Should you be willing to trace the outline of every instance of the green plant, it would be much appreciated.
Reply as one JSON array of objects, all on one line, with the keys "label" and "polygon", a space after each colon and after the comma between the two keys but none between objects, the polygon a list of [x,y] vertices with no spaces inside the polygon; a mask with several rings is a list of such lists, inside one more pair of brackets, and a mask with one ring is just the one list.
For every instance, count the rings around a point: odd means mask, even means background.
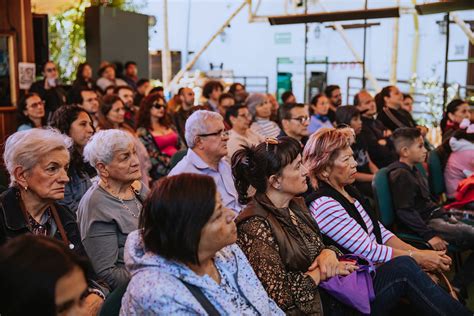
[{"label": "green plant", "polygon": [[[75,72],[79,64],[86,61],[86,48],[84,22],[84,16],[85,8],[94,5],[100,5],[100,1],[96,0],[77,0],[73,6],[60,14],[49,16],[49,37],[50,41],[49,45],[50,57],[57,65],[64,83],[71,83],[75,78]],[[135,1],[117,0],[108,0],[107,6],[114,7],[124,10],[135,12],[139,11],[146,7],[146,0]]]}]

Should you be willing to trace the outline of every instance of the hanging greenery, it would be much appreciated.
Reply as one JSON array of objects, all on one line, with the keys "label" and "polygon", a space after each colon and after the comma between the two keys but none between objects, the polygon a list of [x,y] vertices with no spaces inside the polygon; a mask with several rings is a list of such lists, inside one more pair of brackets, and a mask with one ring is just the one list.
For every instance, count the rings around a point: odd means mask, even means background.
[{"label": "hanging greenery", "polygon": [[[50,59],[56,63],[64,83],[71,83],[75,78],[75,72],[79,64],[85,62],[86,58],[86,49],[84,19],[85,8],[94,5],[99,5],[105,1],[91,0],[78,0],[71,8],[59,14],[50,16],[49,19],[49,42]],[[146,7],[146,0],[137,1],[115,0],[107,0],[107,6],[117,8],[128,11],[136,12]]]}]

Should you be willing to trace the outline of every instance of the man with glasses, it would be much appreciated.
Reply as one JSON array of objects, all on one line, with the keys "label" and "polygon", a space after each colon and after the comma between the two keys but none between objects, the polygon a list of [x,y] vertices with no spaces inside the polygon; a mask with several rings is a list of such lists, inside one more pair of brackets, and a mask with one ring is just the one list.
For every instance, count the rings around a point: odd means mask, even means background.
[{"label": "man with glasses", "polygon": [[45,116],[48,122],[53,112],[62,105],[66,103],[66,92],[60,84],[58,71],[56,65],[51,61],[47,61],[44,65],[42,71],[44,78],[32,84],[29,92],[37,93],[45,103]]},{"label": "man with glasses", "polygon": [[308,107],[304,104],[298,103],[282,104],[279,109],[282,129],[281,133],[278,137],[288,136],[294,138],[300,142],[304,146],[308,138],[309,133],[308,128],[310,120]]},{"label": "man with glasses", "polygon": [[225,120],[231,128],[229,131],[229,139],[227,143],[228,151],[227,158],[230,163],[233,154],[238,150],[244,147],[250,147],[254,145],[256,146],[265,140],[263,136],[251,130],[250,127],[252,117],[246,106],[241,104],[237,104],[228,108],[225,115]]},{"label": "man with glasses", "polygon": [[232,176],[232,171],[230,166],[224,158],[227,154],[227,142],[229,138],[228,133],[225,129],[223,120],[220,114],[205,110],[200,110],[193,113],[186,122],[185,129],[185,139],[189,148],[186,155],[170,172],[169,176],[185,173],[194,173],[207,175],[212,177],[216,183],[217,189],[220,194],[224,206],[238,213],[241,211],[242,207],[238,201],[238,195],[235,188]]}]

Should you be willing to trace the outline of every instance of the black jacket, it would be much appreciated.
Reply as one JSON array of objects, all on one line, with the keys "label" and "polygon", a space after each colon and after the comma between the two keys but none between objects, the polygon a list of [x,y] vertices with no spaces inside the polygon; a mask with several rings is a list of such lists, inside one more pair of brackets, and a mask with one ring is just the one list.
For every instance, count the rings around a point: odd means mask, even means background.
[{"label": "black jacket", "polygon": [[378,168],[382,168],[387,166],[398,159],[394,146],[390,139],[384,137],[384,130],[386,129],[381,122],[377,121],[377,120],[365,117],[361,117],[362,121],[362,129],[359,138],[364,140],[367,146],[368,152],[370,157],[372,161]]},{"label": "black jacket", "polygon": [[[0,195],[0,245],[4,244],[8,240],[30,232],[20,206],[19,195],[19,189],[12,187],[7,190]],[[70,244],[69,248],[78,255],[82,257],[88,258],[85,250],[82,244],[79,229],[77,225],[75,216],[70,210],[65,207],[55,203],[58,214]],[[102,286],[95,273],[91,273],[88,277],[90,287],[100,290],[105,295],[107,295],[109,291],[106,287]],[[59,229],[55,233],[54,238],[62,241]]]}]

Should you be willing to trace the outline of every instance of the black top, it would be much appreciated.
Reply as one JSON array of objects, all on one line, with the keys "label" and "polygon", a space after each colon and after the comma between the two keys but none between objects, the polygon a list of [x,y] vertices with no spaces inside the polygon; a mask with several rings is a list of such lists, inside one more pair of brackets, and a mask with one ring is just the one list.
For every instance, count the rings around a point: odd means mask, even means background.
[{"label": "black top", "polygon": [[354,159],[356,160],[357,164],[357,170],[358,172],[371,174],[372,173],[369,166],[369,161],[368,146],[364,139],[359,134],[356,138],[356,141],[351,147],[353,151],[354,155]]},{"label": "black top", "polygon": [[331,122],[332,123],[334,124],[335,120],[336,122],[336,118],[335,113],[337,112],[333,111],[330,107],[327,114],[327,116]]},{"label": "black top", "polygon": [[[289,137],[283,129],[281,129],[280,133],[277,137],[277,139],[280,139],[282,137]],[[304,147],[309,138],[308,136],[303,136],[305,137],[302,137],[301,141],[298,140],[302,145]]]},{"label": "black top", "polygon": [[416,167],[411,167],[404,163],[397,161],[388,166],[390,188],[392,195],[393,204],[398,224],[401,229],[418,235],[427,241],[436,235],[435,231],[427,226],[428,221],[433,218],[440,217],[439,207],[433,200],[430,193],[427,180]]},{"label": "black top", "polygon": [[378,114],[378,120],[383,123],[385,127],[393,131],[400,127],[416,127],[416,124],[405,114],[399,110],[392,109],[387,107],[385,107],[382,112]]},{"label": "black top", "polygon": [[[27,233],[31,233],[24,215],[21,211],[19,189],[11,187],[0,195],[0,245],[4,244],[8,240]],[[64,228],[67,238],[72,245],[68,245],[70,249],[78,255],[82,257],[88,258],[85,250],[82,244],[79,231],[74,214],[65,207],[55,203],[59,218]],[[89,287],[100,290],[105,296],[109,291],[107,287],[100,285],[103,283],[98,281],[98,277],[95,273],[91,273],[87,276],[89,281]],[[63,241],[58,228],[53,238]]]},{"label": "black top", "polygon": [[362,117],[362,128],[361,132],[358,136],[359,139],[363,139],[367,146],[367,150],[372,161],[378,168],[382,168],[387,166],[398,159],[395,149],[392,142],[389,138],[384,137],[385,126],[380,122],[372,118]]}]

